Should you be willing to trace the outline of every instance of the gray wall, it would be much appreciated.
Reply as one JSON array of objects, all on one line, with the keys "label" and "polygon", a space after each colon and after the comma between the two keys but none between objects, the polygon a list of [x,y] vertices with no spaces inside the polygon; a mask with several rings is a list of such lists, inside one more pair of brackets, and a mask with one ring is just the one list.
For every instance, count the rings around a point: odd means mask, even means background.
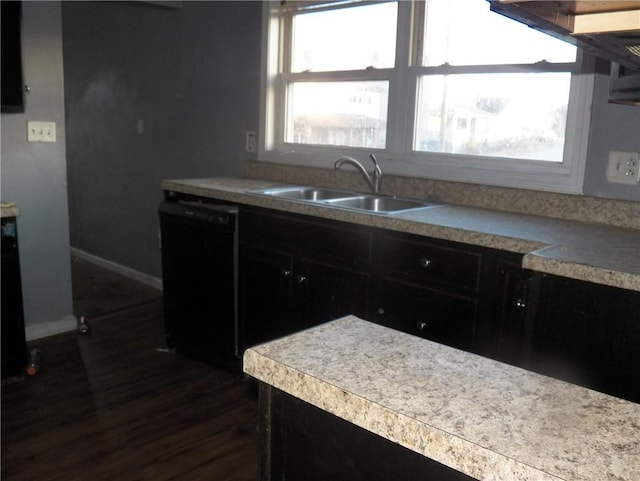
[{"label": "gray wall", "polygon": [[[182,2],[182,8],[172,9],[108,2],[63,2],[65,96],[67,120],[70,232],[72,245],[86,252],[156,277],[161,276],[157,234],[157,207],[161,198],[160,183],[162,179],[244,174],[244,131],[258,130],[262,7],[260,2]],[[142,134],[138,129],[139,120],[144,123]]]},{"label": "gray wall", "polygon": [[[1,153],[1,178],[2,200],[16,202],[21,213],[18,219],[18,230],[26,327],[28,331],[33,325],[45,323],[73,322],[69,255],[68,210],[67,202],[64,101],[63,91],[62,37],[61,2],[23,2],[23,66],[25,82],[32,89],[26,96],[26,108],[23,114],[2,114],[1,123],[2,142]],[[26,143],[26,124],[27,120],[56,122],[57,143]]]},{"label": "gray wall", "polygon": [[[59,2],[24,2],[25,77],[32,90],[27,96],[26,114],[2,114],[2,200],[17,202],[22,210],[19,229],[27,327],[66,318],[72,313],[69,265],[69,231],[73,247],[154,276],[160,276],[156,209],[161,196],[159,185],[162,178],[239,175],[244,171],[244,131],[258,129],[261,25],[260,2],[183,2],[181,10],[108,2],[63,2],[62,9]],[[604,175],[608,150],[640,150],[640,108],[611,105],[606,102],[607,77],[599,74],[585,185],[586,194],[638,201],[638,187],[607,184]],[[26,119],[56,121],[59,141],[54,144],[26,143]],[[138,119],[144,121],[144,132],[138,133]],[[64,101],[62,40],[64,44]],[[69,203],[67,211],[67,174]]]},{"label": "gray wall", "polygon": [[606,178],[609,151],[640,152],[640,106],[631,106],[608,103],[609,87],[609,62],[599,61],[596,67],[599,73],[596,77],[594,101],[592,111],[591,127],[588,156],[586,165],[584,189],[585,194],[597,197],[611,198],[627,200],[640,201],[640,185],[625,185],[609,183]]}]

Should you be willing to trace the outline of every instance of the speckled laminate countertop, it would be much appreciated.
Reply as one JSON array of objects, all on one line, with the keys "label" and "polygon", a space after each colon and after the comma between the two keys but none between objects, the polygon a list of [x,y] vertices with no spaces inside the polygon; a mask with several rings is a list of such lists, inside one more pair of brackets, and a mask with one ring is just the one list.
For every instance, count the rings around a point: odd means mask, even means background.
[{"label": "speckled laminate countertop", "polygon": [[597,481],[601,480],[636,481],[640,479],[640,405],[563,382],[348,316],[344,318],[247,350],[244,356],[244,369],[247,374],[350,422],[478,479],[512,481]]},{"label": "speckled laminate countertop", "polygon": [[640,230],[594,224],[445,204],[424,209],[389,215],[383,215],[335,208],[260,195],[253,191],[281,184],[253,179],[231,178],[204,178],[200,179],[167,180],[162,183],[163,189],[228,201],[382,228],[510,251],[524,254],[523,268],[628,289],[640,291]]},{"label": "speckled laminate countertop", "polygon": [[9,217],[17,217],[19,214],[19,208],[13,203],[6,203],[2,202],[1,204],[0,202],[0,215],[2,218]]}]

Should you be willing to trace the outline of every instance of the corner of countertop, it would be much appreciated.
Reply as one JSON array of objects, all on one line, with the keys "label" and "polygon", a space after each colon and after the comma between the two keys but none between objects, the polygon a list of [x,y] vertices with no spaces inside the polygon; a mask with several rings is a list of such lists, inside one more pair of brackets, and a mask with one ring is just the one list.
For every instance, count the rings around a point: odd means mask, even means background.
[{"label": "corner of countertop", "polygon": [[0,213],[2,218],[15,217],[19,216],[19,209],[15,203],[11,202],[0,202]]}]

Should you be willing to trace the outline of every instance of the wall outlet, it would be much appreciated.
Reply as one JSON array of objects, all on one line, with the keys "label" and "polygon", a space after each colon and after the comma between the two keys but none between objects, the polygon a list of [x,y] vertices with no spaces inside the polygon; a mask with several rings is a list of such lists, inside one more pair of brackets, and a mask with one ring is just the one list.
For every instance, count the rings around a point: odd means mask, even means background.
[{"label": "wall outlet", "polygon": [[27,121],[27,142],[56,142],[56,126],[55,122],[31,121]]},{"label": "wall outlet", "polygon": [[609,153],[609,160],[606,173],[607,180],[612,183],[629,184],[636,184],[640,183],[640,153],[636,152],[621,152],[613,151]]},{"label": "wall outlet", "polygon": [[252,131],[247,131],[246,134],[246,143],[245,148],[246,152],[252,153],[256,152],[256,133]]}]

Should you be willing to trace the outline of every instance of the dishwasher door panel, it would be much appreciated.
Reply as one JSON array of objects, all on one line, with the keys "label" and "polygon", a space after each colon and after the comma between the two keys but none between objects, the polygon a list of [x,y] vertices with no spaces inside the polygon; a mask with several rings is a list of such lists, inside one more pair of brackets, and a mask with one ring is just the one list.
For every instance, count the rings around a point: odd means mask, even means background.
[{"label": "dishwasher door panel", "polygon": [[161,207],[160,214],[162,251],[163,293],[167,345],[182,353],[210,363],[223,364],[236,367],[238,363],[237,320],[236,308],[237,300],[236,278],[237,258],[237,244],[235,224],[236,216],[225,216],[226,224],[199,216],[187,216],[180,212],[164,212]]}]

